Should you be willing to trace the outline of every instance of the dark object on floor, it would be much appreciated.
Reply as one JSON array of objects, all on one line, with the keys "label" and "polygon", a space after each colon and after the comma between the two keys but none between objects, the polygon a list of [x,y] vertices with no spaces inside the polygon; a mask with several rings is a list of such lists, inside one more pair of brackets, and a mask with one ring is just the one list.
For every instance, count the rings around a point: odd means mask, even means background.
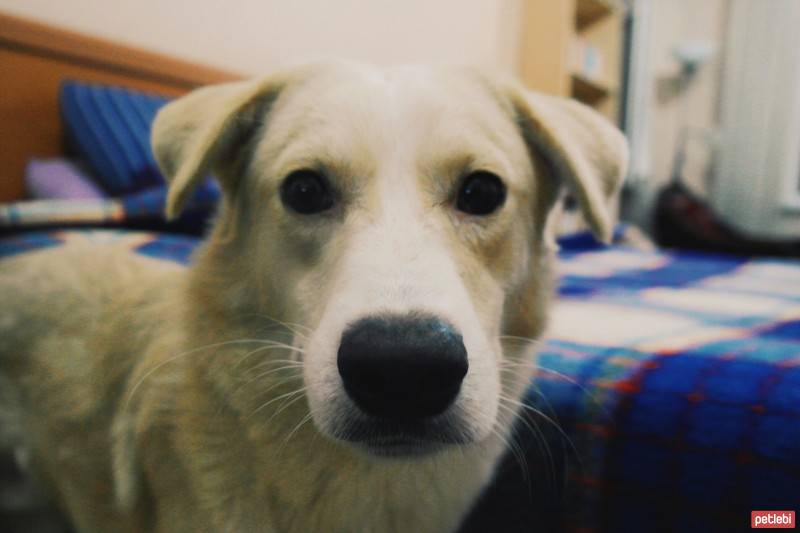
[{"label": "dark object on floor", "polygon": [[579,459],[571,448],[574,444],[561,433],[565,429],[529,412],[522,412],[509,439],[514,451],[508,451],[499,464],[493,481],[486,489],[464,521],[457,533],[529,533],[534,530],[538,533],[561,533],[568,530],[569,525],[565,519],[569,515],[568,480],[579,471]]},{"label": "dark object on floor", "polygon": [[800,241],[773,241],[753,239],[744,235],[723,222],[710,208],[707,203],[693,193],[681,183],[672,183],[660,192],[657,199],[654,216],[654,235],[658,245],[674,248],[689,249],[749,256],[800,257]]},{"label": "dark object on floor", "polygon": [[66,520],[58,513],[53,505],[37,491],[31,479],[19,468],[15,459],[10,453],[0,453],[0,531],[7,533],[73,533],[71,528],[66,525]]}]

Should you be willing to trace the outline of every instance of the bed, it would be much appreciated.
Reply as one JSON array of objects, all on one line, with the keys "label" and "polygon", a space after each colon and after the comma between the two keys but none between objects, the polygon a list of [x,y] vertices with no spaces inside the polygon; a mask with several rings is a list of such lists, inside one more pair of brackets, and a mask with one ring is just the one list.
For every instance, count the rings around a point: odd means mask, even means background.
[{"label": "bed", "polygon": [[[583,233],[562,238],[558,264],[561,278],[553,317],[526,400],[527,409],[517,425],[512,446],[495,479],[464,524],[463,532],[568,531],[729,531],[749,528],[752,509],[800,510],[800,262],[661,250],[645,252],[623,245],[625,228],[619,227],[616,244],[604,247]],[[197,200],[190,218],[168,226],[160,215],[164,199],[160,189],[84,201],[23,201],[23,169],[30,156],[63,154],[63,127],[57,103],[62,80],[73,79],[124,86],[172,97],[201,84],[236,78],[235,74],[212,70],[0,15],[0,70],[16,74],[0,102],[0,123],[3,139],[14,138],[0,157],[0,257],[26,253],[76,240],[107,243],[110,239],[148,256],[186,264],[200,240],[215,200],[213,189]]]}]

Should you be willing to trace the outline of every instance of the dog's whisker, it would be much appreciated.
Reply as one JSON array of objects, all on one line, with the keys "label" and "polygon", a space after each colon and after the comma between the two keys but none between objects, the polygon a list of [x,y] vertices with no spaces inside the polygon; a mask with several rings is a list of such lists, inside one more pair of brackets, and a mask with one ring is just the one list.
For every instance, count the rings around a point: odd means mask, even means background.
[{"label": "dog's whisker", "polygon": [[261,343],[268,342],[262,339],[236,339],[219,342],[197,347],[187,350],[158,363],[147,371],[133,386],[127,396],[125,404],[125,410],[129,408],[130,403],[139,387],[154,373],[168,364],[182,358],[205,350],[227,346],[234,344]]},{"label": "dog's whisker", "polygon": [[283,363],[292,364],[298,366],[303,366],[303,363],[294,359],[287,359],[273,358],[271,357],[256,363],[254,367],[250,367],[253,368],[263,364],[272,363]]},{"label": "dog's whisker", "polygon": [[281,405],[264,423],[264,425],[268,425],[272,420],[282,412],[295,403],[305,398],[305,394],[300,394],[301,392],[305,392],[306,388],[305,386],[301,391],[296,391],[297,393],[294,397],[285,399]]},{"label": "dog's whisker", "polygon": [[289,433],[282,443],[281,448],[286,445],[294,434],[305,424],[310,421],[313,417],[313,413],[309,412],[308,414],[303,417],[300,421]]},{"label": "dog's whisker", "polygon": [[522,343],[535,344],[539,344],[543,343],[543,339],[509,335],[501,335],[497,338],[502,341],[516,341]]},{"label": "dog's whisker", "polygon": [[531,363],[505,362],[500,363],[501,368],[500,371],[510,371],[515,368],[524,368],[537,371],[553,375],[579,388],[603,413],[606,418],[611,419],[612,416],[602,401],[591,389],[574,378],[568,375],[552,369]]},{"label": "dog's whisker", "polygon": [[[264,381],[267,376],[283,371],[291,369],[295,371],[296,367],[292,366],[283,366],[278,368],[269,370],[258,374],[249,378],[237,386],[231,394],[233,397],[246,387],[258,381]],[[264,390],[258,392],[264,393],[272,389],[276,385],[300,378],[302,376],[296,374],[285,377],[284,379],[276,381]]]},{"label": "dog's whisker", "polygon": [[[282,377],[278,379],[273,378],[265,379],[266,375],[272,373],[269,371],[261,375],[254,376],[240,383],[230,392],[225,395],[232,398],[243,393],[245,388],[254,383],[259,382],[263,384],[270,384],[264,388],[259,389],[252,397],[261,397],[276,388],[290,384],[294,382],[302,382],[302,376],[298,374],[294,374]],[[225,402],[221,402],[215,416],[219,416],[226,406]],[[282,369],[275,369],[277,374],[277,370],[284,370]]]},{"label": "dog's whisker", "polygon": [[555,421],[540,410],[533,407],[522,402],[501,394],[500,396],[501,404],[505,402],[541,418],[550,424],[559,432],[561,436],[569,445],[582,468],[583,462],[580,453],[578,449],[571,438],[561,426]]},{"label": "dog's whisker", "polygon": [[282,349],[287,350],[291,352],[296,351],[300,351],[289,345],[275,342],[268,345],[257,348],[241,356],[237,362],[234,366],[234,370],[240,367],[247,359],[253,355],[267,350],[276,349]]},{"label": "dog's whisker", "polygon": [[298,374],[289,374],[291,375],[279,376],[275,376],[268,378],[265,376],[256,376],[244,382],[237,388],[236,392],[238,392],[242,389],[256,382],[260,382],[263,384],[270,383],[267,387],[254,392],[253,394],[260,397],[274,388],[283,384],[287,384],[296,381],[301,381],[301,376]]},{"label": "dog's whisker", "polygon": [[[313,333],[313,329],[300,323],[284,321],[263,313],[252,313],[255,315],[265,319],[276,324],[280,325],[284,327],[293,333],[304,337],[308,334]],[[298,329],[305,330],[306,333],[304,334],[297,331]]]},{"label": "dog's whisker", "polygon": [[518,369],[527,369],[534,370],[536,367],[532,363],[528,364],[508,364],[500,363],[499,367],[503,370]]},{"label": "dog's whisker", "polygon": [[537,366],[532,362],[521,362],[501,361],[498,366],[501,371],[508,371],[512,370],[519,371],[523,371],[527,373],[530,373],[537,369]]},{"label": "dog's whisker", "polygon": [[506,368],[528,367],[535,368],[539,367],[532,361],[515,361],[507,359],[499,361],[499,366]]},{"label": "dog's whisker", "polygon": [[277,386],[279,386],[296,382],[302,382],[302,374],[299,372],[294,372],[293,369],[287,369],[285,375],[280,375],[267,378],[263,376],[253,376],[245,381],[242,386],[247,386],[256,381],[260,381],[263,383],[271,383],[266,389],[261,389],[254,393],[254,396],[262,396]]},{"label": "dog's whisker", "polygon": [[250,312],[237,315],[238,318],[243,319],[250,317],[265,319],[268,323],[258,330],[265,332],[278,328],[282,328],[286,330],[296,338],[304,342],[308,342],[310,333],[313,333],[313,329],[299,323],[284,321],[259,312]]},{"label": "dog's whisker", "polygon": [[[545,462],[546,474],[553,481],[553,485],[555,485],[556,476],[555,471],[555,461],[547,439],[543,432],[532,418],[529,422],[524,415],[518,414],[517,411],[506,405],[501,402],[498,407],[507,411],[512,417],[512,423],[515,421],[524,425],[534,436],[534,440]],[[512,424],[511,430],[512,435],[517,430]]]},{"label": "dog's whisker", "polygon": [[280,395],[276,397],[271,399],[257,408],[252,411],[245,420],[250,419],[250,418],[273,403],[280,400],[300,394],[304,393],[307,388],[305,386],[298,389]]},{"label": "dog's whisker", "polygon": [[539,396],[552,417],[559,425],[561,425],[556,411],[551,402],[547,398],[547,397],[535,383],[531,383],[528,390],[532,390],[538,396]]},{"label": "dog's whisker", "polygon": [[520,468],[524,480],[530,492],[531,485],[530,487],[529,467],[524,452],[513,436],[504,434],[495,424],[490,428],[490,432],[500,439],[506,449],[508,449],[512,454]]},{"label": "dog's whisker", "polygon": [[[276,322],[271,320],[263,324],[255,330],[260,335],[273,337],[281,335],[285,336],[287,338],[294,336],[298,338],[303,338],[305,337],[301,332],[294,329],[285,324]],[[237,319],[244,320],[248,318],[248,317],[261,319],[263,316],[257,313],[244,313],[246,314],[237,315]]]},{"label": "dog's whisker", "polygon": [[299,362],[287,359],[267,359],[256,363],[246,369],[241,371],[239,374],[243,380],[249,381],[253,379],[258,379],[274,372],[278,372],[284,370],[294,370],[301,373],[304,365]]},{"label": "dog's whisker", "polygon": [[[542,399],[545,402],[553,416],[553,420],[558,424],[554,426],[559,432],[561,436],[560,442],[563,460],[562,461],[564,471],[562,479],[562,487],[566,486],[567,480],[567,473],[568,465],[565,454],[566,452],[565,443],[569,445],[581,469],[583,470],[583,461],[572,439],[565,434],[558,418],[555,410],[542,392],[538,388],[534,386],[534,390]],[[553,474],[553,487],[556,488],[555,484],[557,480],[555,470],[556,464],[551,460],[553,464],[552,472]],[[526,425],[528,418],[523,414],[527,412],[524,408],[520,418]],[[532,422],[539,428],[538,424],[536,424],[535,420],[531,419]],[[538,416],[542,416],[541,410],[537,412]]]},{"label": "dog's whisker", "polygon": [[285,365],[286,368],[291,368],[302,369],[304,365],[300,362],[292,360],[282,359],[267,359],[256,363],[241,372],[244,375],[248,375],[263,368],[269,368],[278,365]]}]

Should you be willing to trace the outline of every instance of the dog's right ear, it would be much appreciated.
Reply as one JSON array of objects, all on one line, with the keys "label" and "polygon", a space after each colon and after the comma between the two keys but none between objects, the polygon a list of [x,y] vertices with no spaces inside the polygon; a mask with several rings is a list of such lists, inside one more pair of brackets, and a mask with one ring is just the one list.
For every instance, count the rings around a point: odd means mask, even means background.
[{"label": "dog's right ear", "polygon": [[[235,82],[201,88],[168,104],[159,111],[154,121],[152,133],[152,148],[160,168],[170,185],[166,206],[166,216],[171,219],[178,215],[195,187],[212,171],[217,172],[217,178],[226,180],[224,165],[234,160],[236,150],[244,145],[262,124],[268,107],[275,99],[288,81],[287,76],[279,75],[256,81]],[[223,187],[230,184],[222,183]]]}]

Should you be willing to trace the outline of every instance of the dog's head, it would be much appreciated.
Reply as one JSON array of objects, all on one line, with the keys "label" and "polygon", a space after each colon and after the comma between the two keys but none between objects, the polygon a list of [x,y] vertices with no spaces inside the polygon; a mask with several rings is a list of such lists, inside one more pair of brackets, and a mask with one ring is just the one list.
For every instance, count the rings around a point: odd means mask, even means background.
[{"label": "dog's head", "polygon": [[622,135],[595,112],[575,102],[525,91],[513,83],[495,81],[473,71],[400,68],[379,71],[347,64],[303,67],[259,81],[207,87],[169,104],[156,117],[153,151],[171,183],[167,212],[176,216],[197,183],[213,170],[225,194],[207,253],[217,270],[230,272],[210,296],[232,314],[259,313],[303,328],[293,341],[301,353],[308,407],[319,432],[377,455],[408,455],[483,440],[495,429],[505,402],[516,402],[529,376],[512,365],[530,359],[530,348],[515,337],[537,338],[543,328],[548,286],[546,232],[548,216],[563,185],[575,196],[593,232],[606,241],[613,229],[606,203],[621,183],[627,149]]}]

